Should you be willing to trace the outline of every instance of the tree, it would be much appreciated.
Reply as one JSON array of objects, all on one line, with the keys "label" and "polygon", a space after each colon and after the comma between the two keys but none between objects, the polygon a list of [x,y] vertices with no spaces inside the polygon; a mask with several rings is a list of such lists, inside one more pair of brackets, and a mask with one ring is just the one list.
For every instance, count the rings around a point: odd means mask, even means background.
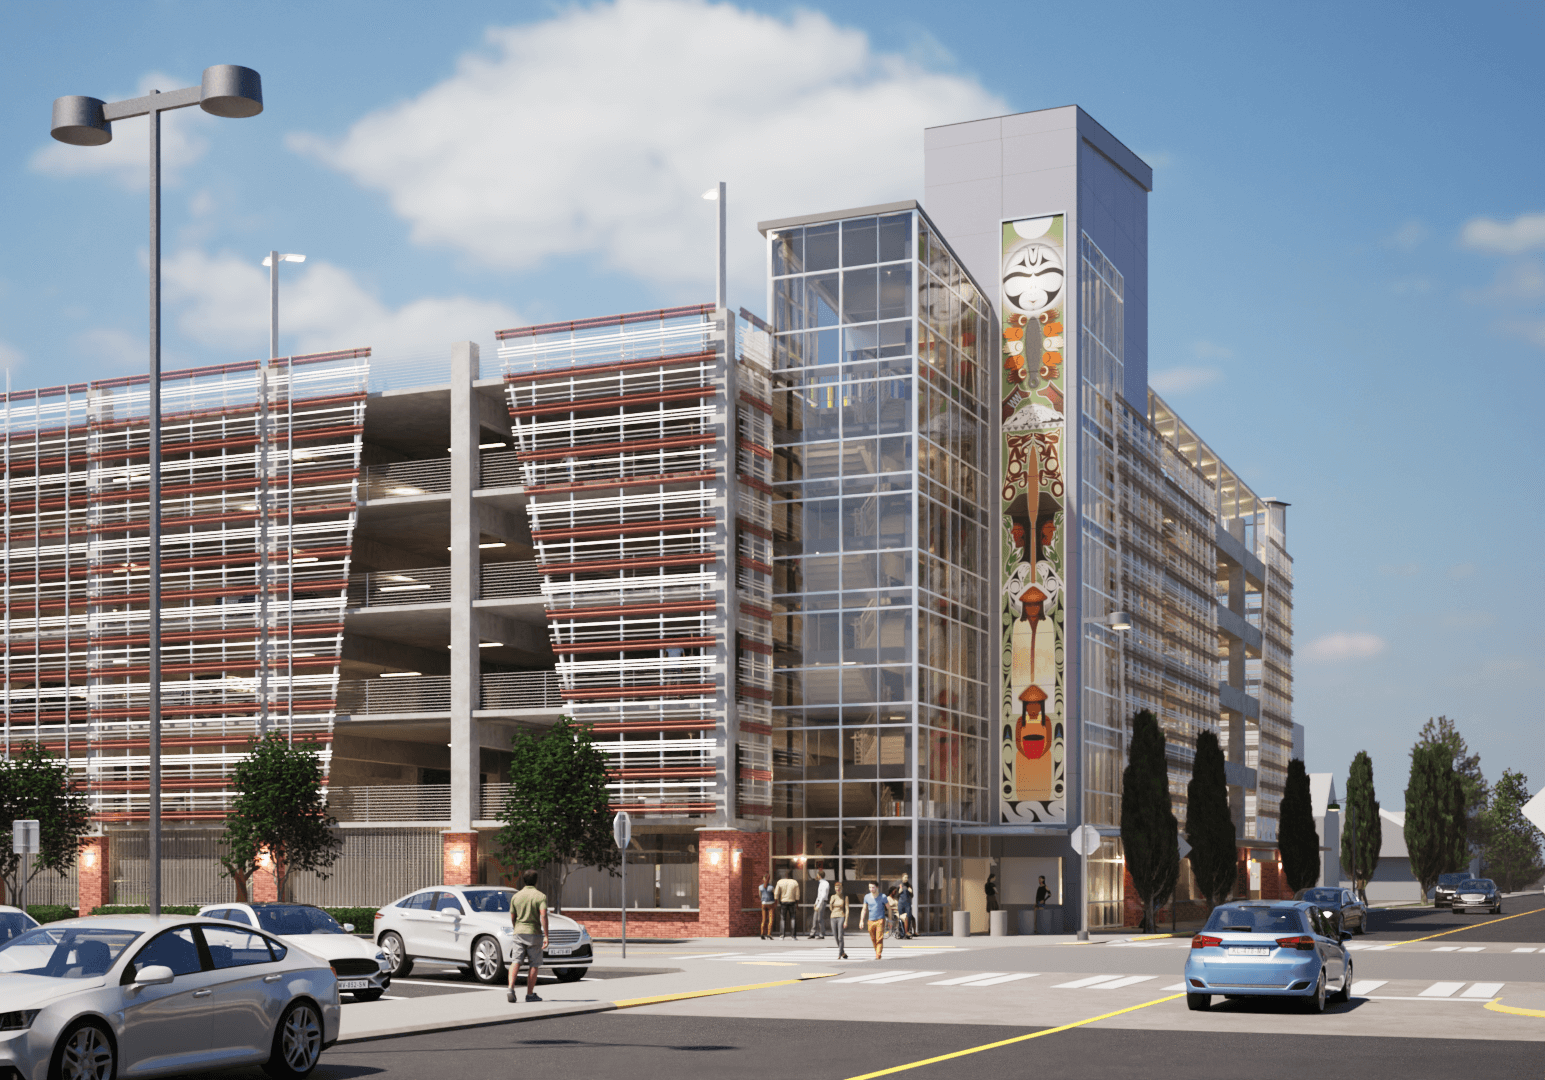
[{"label": "tree", "polygon": [[1237,875],[1236,827],[1230,812],[1224,757],[1217,735],[1204,730],[1198,737],[1191,779],[1188,784],[1187,839],[1192,848],[1188,857],[1198,889],[1210,907],[1226,900],[1235,886]]},{"label": "tree", "polygon": [[1502,892],[1516,892],[1533,885],[1545,872],[1541,857],[1542,841],[1541,833],[1522,813],[1522,808],[1530,799],[1527,777],[1521,772],[1506,769],[1492,793],[1491,804],[1483,817],[1483,858],[1486,874],[1495,880]]},{"label": "tree", "polygon": [[90,815],[85,794],[69,776],[66,762],[36,744],[14,750],[9,758],[0,759],[0,813],[8,833],[14,820],[39,820],[39,852],[33,856],[26,878],[22,878],[23,857],[14,853],[8,838],[0,842],[0,874],[10,897],[18,897],[20,885],[47,869],[63,876],[75,862],[90,827]]},{"label": "tree", "polygon": [[1321,869],[1320,838],[1315,826],[1309,778],[1302,760],[1294,757],[1289,763],[1284,793],[1279,810],[1278,841],[1287,888],[1295,894],[1318,883]]},{"label": "tree", "polygon": [[562,888],[572,868],[583,865],[615,872],[621,861],[611,831],[607,758],[593,743],[589,725],[576,725],[565,715],[548,730],[517,732],[512,741],[510,786],[497,839],[506,861],[518,868],[539,869],[552,865],[557,869],[558,883],[554,906],[561,909]]},{"label": "tree", "polygon": [[1126,866],[1144,908],[1144,933],[1154,933],[1155,910],[1173,896],[1179,868],[1178,823],[1170,804],[1165,737],[1153,712],[1145,709],[1134,716],[1128,762],[1123,775],[1121,833]]},{"label": "tree", "polygon": [[323,767],[315,740],[299,738],[293,742],[274,732],[263,738],[249,740],[247,754],[233,769],[232,783],[235,795],[222,836],[229,853],[221,859],[226,873],[240,883],[266,861],[271,864],[280,900],[288,899],[294,872],[312,871],[325,880],[342,844],[333,818],[327,813]]},{"label": "tree", "polygon": [[[1372,761],[1367,751],[1359,751],[1351,764],[1345,797],[1341,841],[1341,862],[1352,871],[1353,887],[1366,903],[1366,885],[1378,865],[1382,843],[1382,828],[1378,802],[1375,797]],[[1352,848],[1355,835],[1356,851]]]},{"label": "tree", "polygon": [[[1419,734],[1420,743],[1443,745],[1451,753],[1454,768],[1460,779],[1463,788],[1466,806],[1466,836],[1469,858],[1480,854],[1483,840],[1481,818],[1489,799],[1489,786],[1481,770],[1479,754],[1469,754],[1466,742],[1459,733],[1455,722],[1445,716],[1428,719]],[[1463,869],[1462,864],[1452,869]]]},{"label": "tree", "polygon": [[1467,828],[1465,794],[1461,779],[1454,766],[1454,756],[1448,747],[1438,742],[1419,742],[1413,747],[1410,779],[1405,794],[1405,813],[1404,834],[1412,872],[1420,884],[1423,896],[1436,885],[1439,875],[1463,868],[1468,860],[1466,838]]}]

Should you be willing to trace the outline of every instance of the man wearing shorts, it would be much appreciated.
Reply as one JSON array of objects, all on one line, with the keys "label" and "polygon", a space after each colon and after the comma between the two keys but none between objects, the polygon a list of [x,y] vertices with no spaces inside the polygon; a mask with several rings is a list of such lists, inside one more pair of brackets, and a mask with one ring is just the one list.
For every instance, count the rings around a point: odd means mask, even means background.
[{"label": "man wearing shorts", "polygon": [[526,1002],[542,1001],[536,993],[537,979],[543,953],[548,945],[549,920],[546,895],[534,888],[539,874],[534,870],[526,870],[522,876],[523,886],[511,899],[511,915],[515,937],[514,952],[509,965],[509,990],[506,1001],[514,1002],[518,1000],[515,987],[518,971],[523,959],[528,965]]}]

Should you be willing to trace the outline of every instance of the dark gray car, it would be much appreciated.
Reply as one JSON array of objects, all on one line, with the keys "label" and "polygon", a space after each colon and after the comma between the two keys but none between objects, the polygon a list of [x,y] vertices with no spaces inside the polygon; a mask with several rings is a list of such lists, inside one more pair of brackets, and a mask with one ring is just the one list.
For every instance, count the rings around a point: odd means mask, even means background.
[{"label": "dark gray car", "polygon": [[1304,890],[1299,899],[1315,905],[1326,915],[1335,920],[1338,927],[1358,934],[1367,933],[1368,913],[1367,906],[1351,890],[1331,887],[1320,887]]},{"label": "dark gray car", "polygon": [[1460,883],[1470,879],[1470,874],[1466,872],[1453,872],[1440,875],[1434,889],[1434,906],[1438,908],[1451,907],[1455,889]]},{"label": "dark gray car", "polygon": [[1500,891],[1492,879],[1478,878],[1469,878],[1457,884],[1450,906],[1455,911],[1481,910],[1488,911],[1492,914],[1501,914],[1502,910]]}]

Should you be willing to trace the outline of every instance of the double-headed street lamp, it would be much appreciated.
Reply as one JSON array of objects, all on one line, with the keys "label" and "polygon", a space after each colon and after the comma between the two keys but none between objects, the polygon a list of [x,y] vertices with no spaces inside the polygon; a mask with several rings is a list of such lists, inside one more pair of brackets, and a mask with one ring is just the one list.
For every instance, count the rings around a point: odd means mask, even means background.
[{"label": "double-headed street lamp", "polygon": [[149,507],[149,673],[149,859],[152,914],[159,914],[161,905],[161,773],[160,732],[161,706],[161,542],[160,247],[160,113],[195,105],[216,116],[239,119],[256,115],[263,110],[260,75],[252,69],[234,65],[215,65],[204,70],[201,85],[113,103],[90,97],[71,95],[54,100],[51,133],[58,141],[81,146],[100,146],[112,140],[111,122],[143,115],[148,117],[150,211],[149,216]]}]

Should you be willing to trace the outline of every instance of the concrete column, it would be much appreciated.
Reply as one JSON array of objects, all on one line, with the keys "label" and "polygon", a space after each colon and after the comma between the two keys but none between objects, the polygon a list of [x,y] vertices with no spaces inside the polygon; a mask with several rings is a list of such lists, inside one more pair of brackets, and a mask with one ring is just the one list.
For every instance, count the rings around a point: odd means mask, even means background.
[{"label": "concrete column", "polygon": [[111,874],[109,840],[106,835],[89,837],[82,846],[79,857],[78,872],[78,914],[86,917],[97,907],[111,904],[112,878]]},{"label": "concrete column", "polygon": [[715,565],[717,606],[712,635],[719,644],[712,678],[716,686],[716,710],[723,720],[713,734],[716,744],[713,750],[717,772],[715,802],[721,809],[710,819],[713,826],[729,826],[738,820],[738,716],[735,688],[737,670],[738,576],[738,550],[735,541],[735,520],[738,504],[738,451],[735,438],[738,383],[735,361],[735,316],[723,308],[715,313],[716,327],[713,336],[717,353],[715,380],[724,392],[716,398],[712,427],[723,456],[722,475],[714,494],[715,546],[723,555]]},{"label": "concrete column", "polygon": [[478,855],[478,834],[474,832],[459,832],[451,831],[442,834],[443,854],[443,883],[447,885],[477,885]]},{"label": "concrete column", "polygon": [[451,598],[450,629],[451,708],[450,722],[451,832],[469,833],[480,814],[480,737],[473,714],[480,701],[479,627],[474,603],[480,592],[480,526],[473,495],[480,481],[480,423],[473,383],[480,375],[479,347],[473,342],[458,342],[452,348],[450,415],[451,484],[450,513]]}]

